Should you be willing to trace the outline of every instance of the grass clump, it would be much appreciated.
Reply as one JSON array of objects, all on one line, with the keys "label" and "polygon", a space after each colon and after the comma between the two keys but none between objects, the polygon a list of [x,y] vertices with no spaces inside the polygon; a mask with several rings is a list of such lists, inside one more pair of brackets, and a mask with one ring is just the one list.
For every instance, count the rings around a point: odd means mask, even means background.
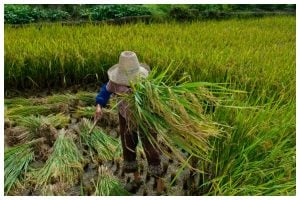
[{"label": "grass clump", "polygon": [[224,121],[226,119],[228,124],[232,124],[232,128],[228,132],[228,137],[214,140],[214,150],[210,152],[208,156],[212,161],[211,163],[200,163],[199,167],[208,173],[200,175],[204,178],[199,184],[198,189],[208,195],[228,195],[232,196],[241,195],[296,195],[296,189],[296,105],[292,99],[288,104],[282,105],[282,101],[270,101],[258,110],[233,110],[230,108],[219,108],[215,114],[216,119]]}]

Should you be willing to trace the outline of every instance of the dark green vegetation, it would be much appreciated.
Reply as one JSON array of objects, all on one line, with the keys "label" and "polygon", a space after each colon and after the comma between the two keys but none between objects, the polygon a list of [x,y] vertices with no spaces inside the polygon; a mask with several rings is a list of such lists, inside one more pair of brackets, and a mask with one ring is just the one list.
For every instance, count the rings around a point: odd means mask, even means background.
[{"label": "dark green vegetation", "polygon": [[72,20],[95,21],[111,19],[117,19],[122,17],[137,16],[145,15],[150,16],[151,21],[174,20],[183,21],[201,19],[221,19],[233,17],[254,17],[266,15],[266,12],[294,12],[296,7],[294,4],[206,4],[184,5],[157,4],[145,5],[127,5],[123,4],[109,5],[89,5],[85,4],[77,5],[65,5],[61,4],[53,5],[13,5],[5,4],[5,23],[10,24],[21,24],[48,21],[68,21]]}]

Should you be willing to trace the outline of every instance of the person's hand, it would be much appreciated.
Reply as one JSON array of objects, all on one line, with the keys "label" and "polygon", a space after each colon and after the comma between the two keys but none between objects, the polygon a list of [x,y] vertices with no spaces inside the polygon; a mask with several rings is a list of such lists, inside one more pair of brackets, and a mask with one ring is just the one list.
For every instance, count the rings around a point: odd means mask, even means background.
[{"label": "person's hand", "polygon": [[102,110],[101,106],[98,104],[97,103],[96,110],[94,117],[94,121],[98,121],[102,116],[103,113]]}]

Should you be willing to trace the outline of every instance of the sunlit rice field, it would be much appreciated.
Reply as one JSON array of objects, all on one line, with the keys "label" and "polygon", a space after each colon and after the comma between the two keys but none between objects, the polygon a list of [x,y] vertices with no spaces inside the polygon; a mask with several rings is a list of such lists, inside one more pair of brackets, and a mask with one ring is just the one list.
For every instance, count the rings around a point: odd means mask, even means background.
[{"label": "sunlit rice field", "polygon": [[[225,88],[243,91],[231,94],[221,93],[215,95],[222,102],[211,109],[203,107],[207,116],[216,123],[221,124],[220,135],[209,139],[211,149],[205,154],[206,158],[191,163],[200,171],[191,171],[184,162],[163,158],[164,166],[167,166],[164,177],[168,187],[165,193],[169,195],[296,195],[296,19],[292,16],[280,16],[238,20],[209,21],[178,23],[169,23],[110,25],[99,25],[63,26],[59,24],[43,24],[14,28],[6,25],[4,41],[5,65],[4,75],[6,92],[18,90],[21,95],[25,88],[38,91],[89,84],[99,85],[107,80],[106,70],[118,61],[118,56],[122,50],[134,50],[141,61],[162,72],[167,68],[175,70],[170,84],[177,82],[185,74],[194,82],[221,83]],[[96,176],[99,165],[104,164],[113,171],[109,173],[117,186],[124,184],[120,170],[121,156],[119,146],[117,111],[113,109],[114,99],[95,132],[103,134],[104,138],[86,137],[84,134],[91,125],[94,111],[94,100],[97,90],[74,94],[70,93],[41,97],[33,95],[29,98],[19,97],[5,98],[5,193],[12,195],[87,195],[112,194],[108,191],[101,191],[100,183]],[[146,188],[150,187],[150,180],[135,195],[153,195]],[[28,151],[28,158],[15,153],[15,159],[22,158],[15,162],[11,156],[17,150]],[[145,177],[146,164],[142,148],[138,149]],[[70,156],[63,160],[53,161],[63,150]],[[65,175],[54,170],[65,162],[69,167],[63,168]],[[104,149],[116,152],[113,160],[109,153],[102,155]],[[46,138],[46,140],[35,142],[39,138]],[[94,183],[88,182],[94,176]],[[16,171],[11,166],[19,166]],[[105,146],[100,141],[111,145]]]}]

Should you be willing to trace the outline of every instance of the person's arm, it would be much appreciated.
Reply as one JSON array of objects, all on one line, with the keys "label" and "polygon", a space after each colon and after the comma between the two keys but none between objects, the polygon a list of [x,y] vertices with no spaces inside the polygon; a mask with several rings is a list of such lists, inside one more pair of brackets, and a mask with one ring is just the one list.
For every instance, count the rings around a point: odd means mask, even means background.
[{"label": "person's arm", "polygon": [[108,91],[106,87],[107,85],[107,83],[102,86],[100,91],[96,97],[96,102],[97,106],[98,104],[102,107],[106,107],[107,104],[109,100],[112,93]]},{"label": "person's arm", "polygon": [[109,100],[112,93],[108,91],[106,87],[107,85],[107,83],[102,86],[100,91],[96,97],[96,110],[94,118],[95,122],[96,121],[100,119],[102,115],[102,108],[106,106]]}]

